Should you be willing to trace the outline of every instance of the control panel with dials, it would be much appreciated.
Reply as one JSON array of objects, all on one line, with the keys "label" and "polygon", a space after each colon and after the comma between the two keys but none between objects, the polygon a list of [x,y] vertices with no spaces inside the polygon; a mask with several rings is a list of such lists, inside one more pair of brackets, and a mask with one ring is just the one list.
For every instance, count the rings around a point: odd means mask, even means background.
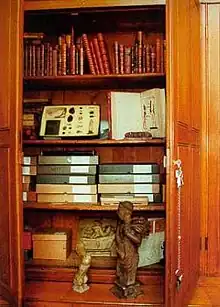
[{"label": "control panel with dials", "polygon": [[62,105],[50,106],[44,106],[41,122],[40,132],[40,136],[47,138],[68,137],[96,136],[99,134],[100,114],[100,105]]}]

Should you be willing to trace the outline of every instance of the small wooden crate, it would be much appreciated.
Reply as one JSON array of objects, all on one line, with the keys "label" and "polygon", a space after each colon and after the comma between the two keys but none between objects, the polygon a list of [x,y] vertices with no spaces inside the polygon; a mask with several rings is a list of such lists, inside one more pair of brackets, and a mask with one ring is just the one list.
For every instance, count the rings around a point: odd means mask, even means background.
[{"label": "small wooden crate", "polygon": [[45,259],[62,260],[66,260],[70,254],[71,252],[71,232],[68,230],[54,229],[50,229],[48,230],[44,230],[41,232],[34,233],[32,236],[33,244],[33,259]]}]

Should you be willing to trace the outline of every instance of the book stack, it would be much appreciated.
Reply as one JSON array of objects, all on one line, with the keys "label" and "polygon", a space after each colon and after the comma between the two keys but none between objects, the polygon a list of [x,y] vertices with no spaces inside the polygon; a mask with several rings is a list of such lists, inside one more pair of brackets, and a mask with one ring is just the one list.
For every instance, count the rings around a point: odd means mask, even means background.
[{"label": "book stack", "polygon": [[161,202],[161,193],[160,174],[159,165],[153,163],[151,164],[105,164],[99,165],[99,177],[98,192],[100,195],[100,201],[101,205],[112,204],[117,204],[121,201],[130,201],[136,204],[146,204],[149,202]]},{"label": "book stack", "polygon": [[35,187],[36,183],[37,167],[37,156],[25,156],[23,157],[22,174],[22,183],[23,199],[24,203],[26,201],[36,201],[36,196]]},{"label": "book stack", "polygon": [[26,140],[37,139],[39,135],[41,119],[42,114],[44,106],[44,105],[48,105],[51,101],[47,98],[24,98],[23,103],[23,138]]},{"label": "book stack", "polygon": [[38,202],[67,203],[97,203],[97,186],[96,177],[98,160],[99,160],[97,155],[75,155],[71,154],[69,155],[43,155],[38,157],[37,178],[36,190]]}]

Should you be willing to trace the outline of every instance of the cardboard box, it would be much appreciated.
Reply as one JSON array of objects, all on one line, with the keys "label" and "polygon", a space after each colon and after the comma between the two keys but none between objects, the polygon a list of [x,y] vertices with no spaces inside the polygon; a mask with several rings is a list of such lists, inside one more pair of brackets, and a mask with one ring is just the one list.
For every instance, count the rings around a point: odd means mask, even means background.
[{"label": "cardboard box", "polygon": [[49,229],[45,230],[34,233],[32,236],[33,244],[33,259],[45,259],[62,260],[66,260],[70,254],[71,252],[71,234],[70,230],[64,229]]}]

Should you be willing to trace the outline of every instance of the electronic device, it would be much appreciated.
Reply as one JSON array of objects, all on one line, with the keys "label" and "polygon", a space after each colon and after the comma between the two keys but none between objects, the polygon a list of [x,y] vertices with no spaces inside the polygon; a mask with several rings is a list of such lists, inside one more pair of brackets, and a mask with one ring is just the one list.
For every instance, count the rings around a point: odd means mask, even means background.
[{"label": "electronic device", "polygon": [[40,135],[46,138],[76,137],[81,137],[98,136],[99,132],[100,116],[100,105],[59,105],[49,106],[44,106],[43,112],[41,120]]}]

